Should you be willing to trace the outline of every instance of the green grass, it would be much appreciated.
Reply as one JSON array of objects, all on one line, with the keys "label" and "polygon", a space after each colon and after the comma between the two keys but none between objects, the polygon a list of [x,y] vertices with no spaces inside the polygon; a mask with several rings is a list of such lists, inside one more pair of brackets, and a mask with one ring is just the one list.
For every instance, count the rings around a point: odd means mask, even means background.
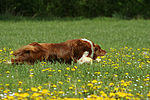
[{"label": "green grass", "polygon": [[[94,19],[72,20],[35,21],[31,20],[17,21],[0,21],[0,83],[0,94],[5,95],[7,99],[11,98],[10,93],[19,93],[20,97],[13,94],[13,97],[18,98],[26,98],[28,99],[39,98],[41,97],[46,99],[51,98],[59,97],[63,98],[67,97],[76,98],[85,98],[90,95],[95,98],[103,97],[106,98],[134,99],[148,99],[150,96],[150,32],[150,20],[121,20],[106,18],[103,19],[99,18]],[[52,64],[48,64],[44,62],[33,65],[5,65],[4,61],[11,58],[10,52],[15,50],[24,45],[28,44],[32,42],[41,42],[56,43],[63,42],[69,39],[75,39],[78,38],[86,38],[93,41],[95,43],[100,45],[103,49],[107,51],[107,55],[101,58],[103,60],[99,63],[95,63],[92,65],[80,65],[74,64],[75,65],[58,64],[60,63]],[[22,93],[28,93],[29,96],[24,94]],[[114,93],[112,97],[110,93]],[[47,93],[44,89],[48,90]]]}]

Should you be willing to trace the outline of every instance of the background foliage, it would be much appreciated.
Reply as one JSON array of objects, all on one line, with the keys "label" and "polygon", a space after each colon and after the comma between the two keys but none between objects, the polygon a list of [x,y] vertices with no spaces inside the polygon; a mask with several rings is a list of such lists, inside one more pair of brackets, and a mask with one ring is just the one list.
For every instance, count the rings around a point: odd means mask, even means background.
[{"label": "background foliage", "polygon": [[65,0],[0,0],[0,14],[4,15],[23,16],[30,16],[34,17],[38,16],[58,17],[96,17],[101,16],[112,17],[123,18],[121,19],[128,18],[150,18],[150,4],[149,0],[69,0],[71,1]]}]

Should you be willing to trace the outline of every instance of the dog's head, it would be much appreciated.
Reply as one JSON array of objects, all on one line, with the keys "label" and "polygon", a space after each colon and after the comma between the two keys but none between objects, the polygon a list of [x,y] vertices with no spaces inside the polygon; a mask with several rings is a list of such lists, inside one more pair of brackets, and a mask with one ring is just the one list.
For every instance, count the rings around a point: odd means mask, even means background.
[{"label": "dog's head", "polygon": [[99,45],[95,44],[94,47],[94,54],[93,58],[94,60],[99,56],[104,56],[106,53],[106,51],[102,49],[101,48]]}]

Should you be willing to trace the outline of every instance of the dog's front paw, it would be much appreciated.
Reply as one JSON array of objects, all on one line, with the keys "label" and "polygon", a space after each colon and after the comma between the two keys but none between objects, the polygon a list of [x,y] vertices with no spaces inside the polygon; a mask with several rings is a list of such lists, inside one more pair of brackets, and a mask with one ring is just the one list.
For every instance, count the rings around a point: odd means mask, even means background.
[{"label": "dog's front paw", "polygon": [[11,59],[10,61],[7,61],[4,63],[9,65],[12,64]]}]

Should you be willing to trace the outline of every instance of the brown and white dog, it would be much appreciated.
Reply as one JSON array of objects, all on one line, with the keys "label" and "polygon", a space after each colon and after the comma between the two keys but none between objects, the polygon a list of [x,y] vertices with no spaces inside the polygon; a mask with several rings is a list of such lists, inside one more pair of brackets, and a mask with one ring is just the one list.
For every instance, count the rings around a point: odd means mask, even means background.
[{"label": "brown and white dog", "polygon": [[91,41],[87,39],[72,39],[74,40],[69,40],[65,42],[61,43],[40,43],[34,42],[25,46],[24,46],[17,50],[13,52],[13,55],[17,57],[15,58],[11,58],[11,60],[6,62],[8,64],[14,64],[14,63],[18,64],[22,64],[25,62],[29,64],[33,64],[37,61],[51,61],[49,62],[57,61],[66,63],[71,64],[72,60],[73,61],[76,63],[82,64],[90,61],[91,63],[91,60],[97,60],[95,59],[99,56],[104,56],[106,53],[106,51],[101,49],[101,48],[99,45],[95,44]]}]

